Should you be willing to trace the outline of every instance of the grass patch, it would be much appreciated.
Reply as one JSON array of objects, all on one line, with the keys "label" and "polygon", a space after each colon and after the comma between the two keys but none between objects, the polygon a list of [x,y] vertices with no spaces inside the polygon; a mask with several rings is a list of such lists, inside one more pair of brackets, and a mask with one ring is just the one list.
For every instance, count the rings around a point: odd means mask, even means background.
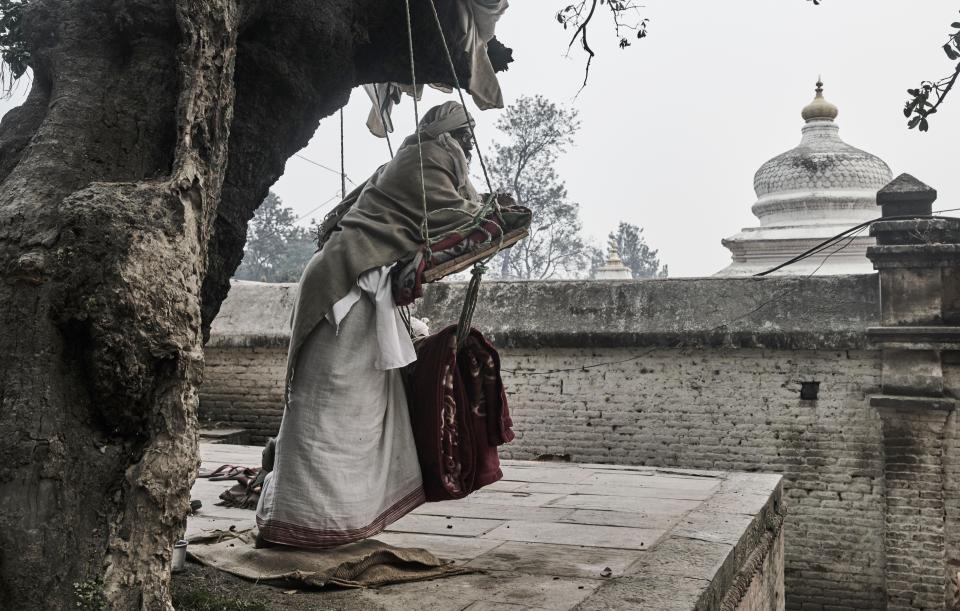
[{"label": "grass patch", "polygon": [[264,604],[257,602],[250,602],[222,597],[204,590],[190,590],[182,592],[175,592],[173,596],[173,605],[179,611],[269,611]]}]

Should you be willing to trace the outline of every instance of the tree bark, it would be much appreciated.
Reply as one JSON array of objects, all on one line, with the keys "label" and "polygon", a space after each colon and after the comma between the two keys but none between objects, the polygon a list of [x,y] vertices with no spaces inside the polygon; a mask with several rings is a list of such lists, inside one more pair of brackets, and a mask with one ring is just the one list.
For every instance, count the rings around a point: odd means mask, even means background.
[{"label": "tree bark", "polygon": [[[352,86],[377,80],[410,81],[401,3],[352,0],[30,0],[24,21],[34,78],[28,101],[0,122],[0,328],[0,609],[75,609],[80,589],[109,609],[170,609],[168,586],[172,542],[182,533],[197,465],[196,387],[202,376],[202,339],[229,287],[229,280],[241,258],[247,223],[292,154],[307,143],[319,121],[346,103]],[[413,0],[419,81],[450,82],[427,4]],[[464,57],[455,57],[462,82],[470,82]],[[448,20],[453,0],[440,0],[437,5]],[[502,68],[510,50],[496,46]]]}]

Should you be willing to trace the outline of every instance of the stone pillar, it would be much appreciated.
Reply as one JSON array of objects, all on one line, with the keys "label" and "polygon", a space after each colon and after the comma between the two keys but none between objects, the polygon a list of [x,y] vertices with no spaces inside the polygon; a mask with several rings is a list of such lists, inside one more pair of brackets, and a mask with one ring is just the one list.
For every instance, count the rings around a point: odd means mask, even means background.
[{"label": "stone pillar", "polygon": [[955,402],[950,373],[960,346],[960,219],[937,219],[930,217],[936,191],[904,173],[878,192],[877,199],[885,219],[873,224],[871,233],[878,241],[867,253],[880,277],[882,326],[869,329],[870,340],[883,351],[882,394],[871,397],[870,404],[881,416],[885,462],[885,515],[886,587],[889,610],[912,609],[951,609],[957,551],[949,549],[950,528],[958,528],[956,506],[960,499],[951,491],[950,466],[957,460]]}]

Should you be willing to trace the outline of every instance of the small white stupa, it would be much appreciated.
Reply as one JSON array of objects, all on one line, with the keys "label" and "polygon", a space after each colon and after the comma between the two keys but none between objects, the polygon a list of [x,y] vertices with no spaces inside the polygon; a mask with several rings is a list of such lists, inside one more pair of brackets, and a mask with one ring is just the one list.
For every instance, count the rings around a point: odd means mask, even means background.
[{"label": "small white stupa", "polygon": [[[745,229],[721,243],[732,252],[732,264],[716,274],[722,276],[751,275],[774,267],[802,253],[827,239],[880,214],[875,193],[892,179],[890,167],[880,158],[849,145],[840,139],[836,119],[838,108],[823,98],[823,82],[817,81],[814,100],[801,111],[805,121],[799,146],[764,163],[755,174],[754,187],[758,200],[752,205],[752,212],[760,220],[760,226]],[[813,256],[779,270],[776,274],[838,274],[871,273],[873,269],[865,250],[875,242],[866,230],[849,241],[845,240]]]},{"label": "small white stupa", "polygon": [[593,274],[594,280],[628,280],[632,279],[632,270],[624,264],[620,256],[616,242],[610,239],[608,250],[607,260],[604,265],[594,270]]}]

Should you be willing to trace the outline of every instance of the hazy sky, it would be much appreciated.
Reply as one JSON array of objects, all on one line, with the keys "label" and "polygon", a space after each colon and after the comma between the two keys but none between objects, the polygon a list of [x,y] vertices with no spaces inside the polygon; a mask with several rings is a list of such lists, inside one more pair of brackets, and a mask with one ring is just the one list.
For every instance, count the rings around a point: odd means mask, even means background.
[{"label": "hazy sky", "polygon": [[[650,37],[623,51],[618,48],[606,15],[599,15],[590,37],[597,52],[588,87],[575,98],[583,76],[584,56],[575,50],[565,58],[567,36],[553,16],[569,0],[514,0],[498,27],[498,37],[514,50],[515,63],[499,77],[507,104],[521,95],[540,94],[578,109],[583,124],[574,149],[561,160],[559,168],[573,200],[579,203],[586,233],[599,241],[622,220],[644,227],[647,241],[670,267],[671,276],[709,275],[726,266],[730,256],[719,240],[757,222],[750,212],[753,174],[764,161],[799,144],[801,123],[800,109],[812,99],[817,74],[823,74],[825,97],[839,107],[840,135],[849,143],[884,158],[895,175],[908,171],[939,190],[941,196],[934,208],[960,207],[956,139],[960,131],[960,91],[934,116],[930,133],[908,131],[901,111],[908,89],[923,79],[944,77],[952,68],[941,48],[960,9],[958,0],[895,1],[891,0],[824,0],[819,7],[804,0],[649,0],[643,14],[650,18]],[[339,176],[293,156],[274,189],[299,214],[320,217],[334,204],[339,186]],[[347,175],[358,182],[389,158],[385,141],[372,137],[363,125],[370,105],[365,94],[357,88],[345,110]],[[333,168],[339,168],[339,122],[336,116],[324,120],[302,155]],[[412,130],[414,112],[408,97],[395,110],[395,143]],[[480,146],[498,137],[494,125],[501,111],[478,112]],[[424,106],[451,98],[429,90]]]}]

